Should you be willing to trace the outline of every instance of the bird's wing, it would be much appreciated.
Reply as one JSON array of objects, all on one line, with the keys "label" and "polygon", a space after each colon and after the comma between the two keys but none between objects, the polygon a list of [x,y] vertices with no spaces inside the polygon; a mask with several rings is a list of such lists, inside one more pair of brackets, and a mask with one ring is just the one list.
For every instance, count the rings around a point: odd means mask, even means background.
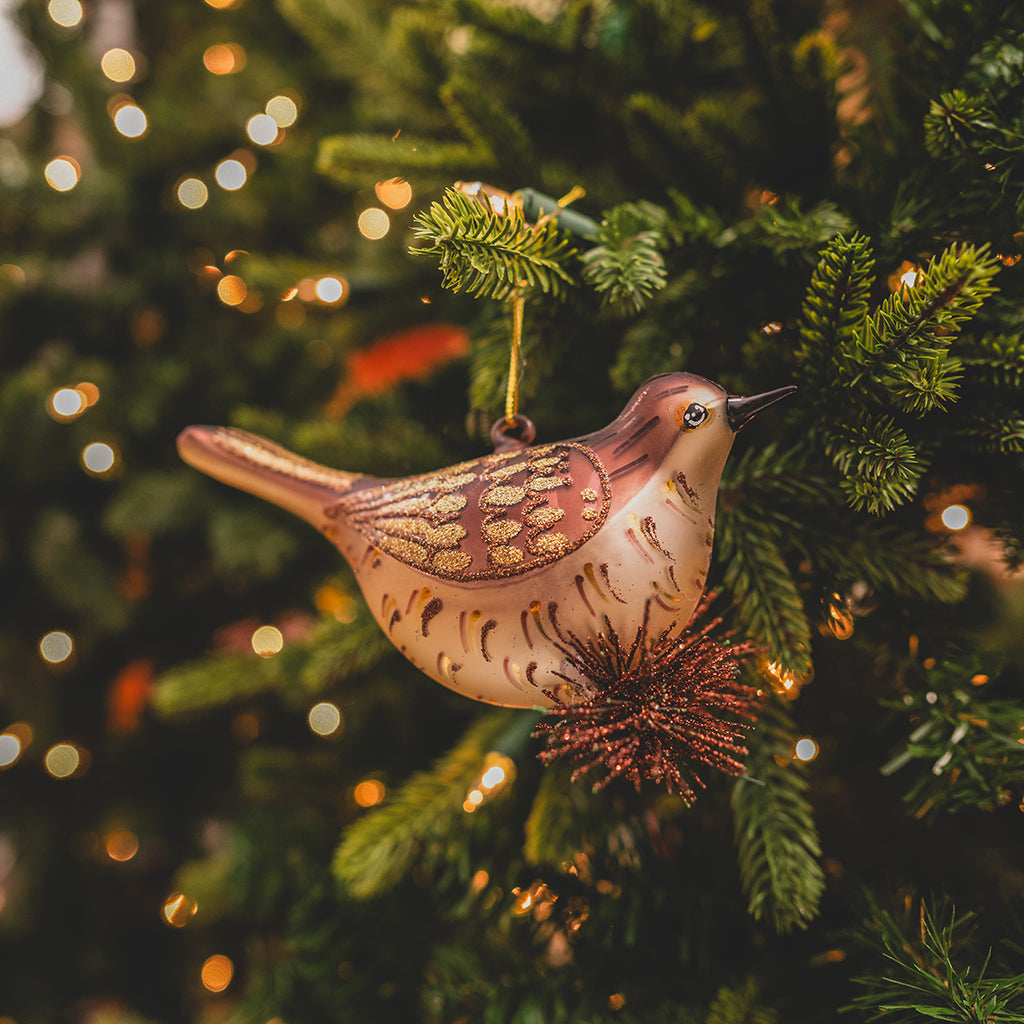
[{"label": "bird's wing", "polygon": [[494,579],[522,574],[551,562],[578,548],[598,531],[608,515],[610,490],[607,473],[596,454],[583,443],[568,441],[496,454],[423,475],[394,481],[348,493],[329,514],[357,530],[371,545],[432,577],[462,581]]}]

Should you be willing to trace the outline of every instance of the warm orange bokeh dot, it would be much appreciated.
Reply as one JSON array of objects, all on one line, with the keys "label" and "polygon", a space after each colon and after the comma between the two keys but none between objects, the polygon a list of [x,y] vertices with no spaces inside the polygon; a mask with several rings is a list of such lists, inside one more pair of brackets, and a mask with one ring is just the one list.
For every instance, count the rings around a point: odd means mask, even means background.
[{"label": "warm orange bokeh dot", "polygon": [[232,980],[234,969],[232,961],[226,956],[219,954],[210,957],[202,964],[201,977],[202,983],[207,990],[217,993],[224,991]]},{"label": "warm orange bokeh dot", "polygon": [[382,802],[386,792],[385,787],[378,779],[366,779],[355,786],[353,793],[353,798],[360,807],[369,807],[374,806]]},{"label": "warm orange bokeh dot", "polygon": [[214,75],[226,75],[239,72],[246,66],[246,55],[244,49],[236,43],[213,44],[204,52],[203,61],[204,67]]},{"label": "warm orange bokeh dot", "polygon": [[403,179],[398,177],[378,182],[375,187],[376,194],[380,202],[392,209],[401,209],[407,206],[412,198],[412,189],[409,183]]},{"label": "warm orange bokeh dot", "polygon": [[120,862],[130,861],[137,853],[139,849],[138,837],[132,832],[126,829],[113,829],[104,835],[104,847],[107,854],[111,859]]},{"label": "warm orange bokeh dot", "polygon": [[198,909],[198,904],[181,892],[176,892],[169,895],[165,900],[161,909],[161,915],[165,922],[171,926],[177,928],[185,927],[195,915]]},{"label": "warm orange bokeh dot", "polygon": [[230,306],[238,306],[245,300],[248,291],[244,281],[236,275],[226,275],[219,280],[217,286],[217,295],[223,303]]}]

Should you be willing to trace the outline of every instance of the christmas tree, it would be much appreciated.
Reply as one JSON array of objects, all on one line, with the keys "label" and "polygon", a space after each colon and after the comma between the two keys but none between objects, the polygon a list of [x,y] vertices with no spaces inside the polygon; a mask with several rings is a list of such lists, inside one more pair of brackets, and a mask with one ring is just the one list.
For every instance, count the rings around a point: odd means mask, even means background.
[{"label": "christmas tree", "polygon": [[[41,76],[38,97],[0,135],[0,551],[5,613],[0,624],[0,1023],[358,1021],[711,1024],[872,1020],[1024,1021],[1019,818],[1024,807],[1023,582],[1024,428],[1024,11],[993,0],[731,0],[713,5],[681,0],[165,0],[25,0],[15,22]],[[205,478],[179,459],[174,440],[191,423],[253,431],[327,467],[399,479],[482,458],[514,412],[535,422],[538,446],[599,431],[649,377],[680,369],[715,381],[732,396],[797,386],[797,393],[738,432],[718,493],[706,612],[681,643],[639,638],[666,688],[701,664],[706,624],[742,664],[724,706],[744,709],[726,759],[703,754],[715,724],[700,726],[660,773],[579,771],[608,740],[585,731],[563,760],[538,709],[489,706],[435,684],[390,644],[345,560],[297,517]],[[582,638],[568,660],[589,671],[613,642]],[[635,663],[626,636],[611,661],[617,679]]]}]

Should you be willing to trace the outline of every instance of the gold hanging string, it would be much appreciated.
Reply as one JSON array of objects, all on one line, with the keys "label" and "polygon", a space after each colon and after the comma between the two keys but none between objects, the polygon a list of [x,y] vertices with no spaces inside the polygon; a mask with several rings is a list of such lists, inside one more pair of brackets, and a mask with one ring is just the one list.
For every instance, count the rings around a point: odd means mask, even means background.
[{"label": "gold hanging string", "polygon": [[506,424],[509,429],[515,427],[515,420],[518,410],[518,396],[520,345],[521,345],[525,300],[517,286],[513,293],[513,324],[510,359],[505,409],[505,418]]}]

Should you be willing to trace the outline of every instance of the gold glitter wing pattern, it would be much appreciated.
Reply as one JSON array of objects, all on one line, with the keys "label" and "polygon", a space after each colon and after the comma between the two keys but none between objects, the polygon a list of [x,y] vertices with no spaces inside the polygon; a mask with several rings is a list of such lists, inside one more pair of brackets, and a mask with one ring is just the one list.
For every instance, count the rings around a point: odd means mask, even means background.
[{"label": "gold glitter wing pattern", "polygon": [[354,491],[331,510],[331,515],[360,532],[371,544],[400,561],[433,576],[452,580],[493,579],[524,573],[574,551],[597,532],[607,517],[611,495],[607,475],[597,455],[588,447],[571,441],[497,454],[435,472]]}]

